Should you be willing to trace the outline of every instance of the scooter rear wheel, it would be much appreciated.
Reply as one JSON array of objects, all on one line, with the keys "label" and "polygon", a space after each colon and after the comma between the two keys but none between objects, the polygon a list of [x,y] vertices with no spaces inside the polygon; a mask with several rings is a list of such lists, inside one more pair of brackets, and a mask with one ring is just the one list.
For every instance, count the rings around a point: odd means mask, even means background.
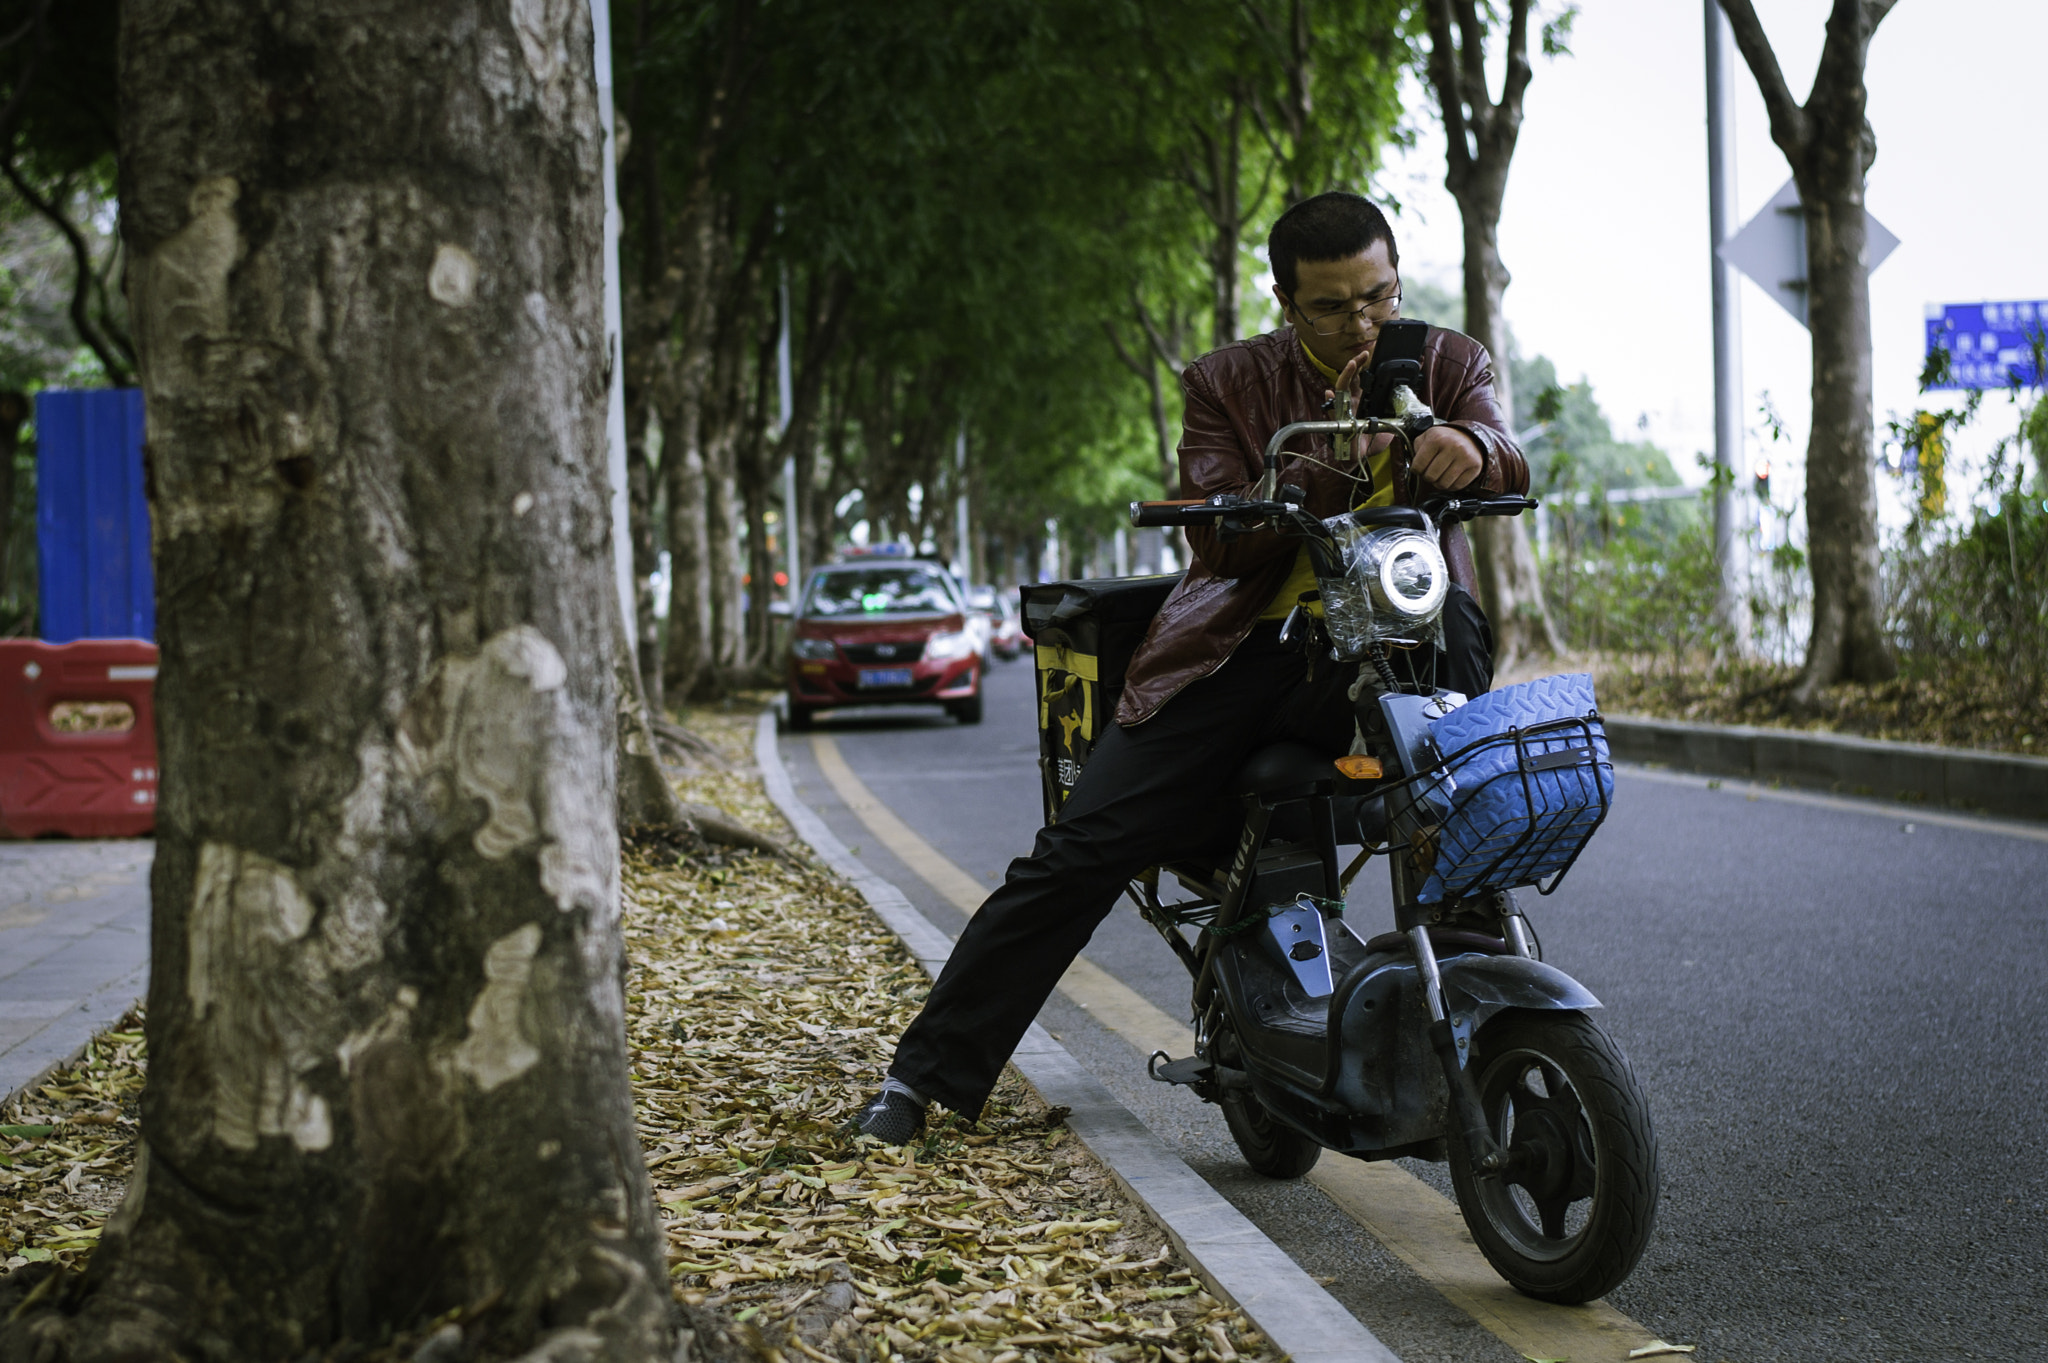
[{"label": "scooter rear wheel", "polygon": [[1315,1166],[1323,1149],[1318,1143],[1279,1122],[1251,1092],[1241,1090],[1222,1093],[1219,1098],[1232,1137],[1249,1166],[1257,1172],[1271,1178],[1283,1180],[1299,1179]]},{"label": "scooter rear wheel", "polygon": [[1487,1259],[1508,1283],[1527,1296],[1573,1305],[1601,1297],[1629,1276],[1650,1236],[1659,1194],[1656,1143],[1645,1100],[1627,1059],[1590,1019],[1576,1012],[1510,1012],[1499,1015],[1481,1032],[1475,1080],[1489,1130],[1512,1156],[1504,1173],[1479,1174],[1456,1132],[1450,1138],[1451,1170],[1462,1215]]}]

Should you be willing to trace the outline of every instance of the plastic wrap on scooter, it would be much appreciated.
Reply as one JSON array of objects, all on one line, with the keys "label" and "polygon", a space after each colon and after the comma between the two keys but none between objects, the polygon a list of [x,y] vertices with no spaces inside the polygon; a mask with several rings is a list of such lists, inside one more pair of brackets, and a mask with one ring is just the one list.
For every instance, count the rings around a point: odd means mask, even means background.
[{"label": "plastic wrap on scooter", "polygon": [[1515,685],[1479,696],[1431,723],[1436,748],[1446,755],[1443,782],[1452,788],[1452,809],[1438,831],[1434,868],[1416,898],[1430,904],[1486,888],[1534,885],[1567,869],[1601,822],[1613,796],[1613,771],[1608,742],[1598,715],[1590,674],[1566,674]]}]

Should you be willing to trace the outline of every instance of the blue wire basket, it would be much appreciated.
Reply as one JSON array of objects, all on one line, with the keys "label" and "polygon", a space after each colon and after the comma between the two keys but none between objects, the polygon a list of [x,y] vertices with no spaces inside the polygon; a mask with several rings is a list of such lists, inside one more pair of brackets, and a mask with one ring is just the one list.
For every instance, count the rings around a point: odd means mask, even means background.
[{"label": "blue wire basket", "polygon": [[1446,715],[1431,726],[1444,761],[1414,779],[1414,806],[1445,811],[1439,825],[1418,829],[1418,869],[1429,869],[1417,900],[1432,904],[1492,889],[1537,886],[1544,895],[1552,892],[1607,815],[1613,795],[1613,767],[1603,722],[1595,706],[1590,675],[1572,673],[1491,692]]}]

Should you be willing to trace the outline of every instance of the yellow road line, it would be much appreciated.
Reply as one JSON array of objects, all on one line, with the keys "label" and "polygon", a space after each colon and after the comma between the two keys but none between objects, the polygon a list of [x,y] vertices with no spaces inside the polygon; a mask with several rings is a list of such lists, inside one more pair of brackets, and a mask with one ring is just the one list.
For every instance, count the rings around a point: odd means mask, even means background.
[{"label": "yellow road line", "polygon": [[[1630,1350],[1656,1343],[1656,1336],[1603,1301],[1577,1307],[1556,1306],[1521,1296],[1498,1277],[1470,1236],[1454,1203],[1394,1163],[1371,1163],[1332,1156],[1320,1162],[1307,1179],[1460,1310],[1525,1357],[1584,1363],[1625,1363]],[[812,735],[813,754],[832,789],[878,840],[949,902],[971,914],[986,897],[986,890],[876,799],[847,764],[832,737]],[[1062,979],[1059,991],[1146,1056],[1156,1049],[1183,1056],[1193,1050],[1190,1029],[1102,969],[1079,958]]]},{"label": "yellow road line", "polygon": [[[973,914],[990,891],[952,863],[872,795],[847,764],[832,737],[815,733],[811,739],[814,757],[827,780],[842,801],[889,851],[962,912]],[[1158,1049],[1181,1056],[1192,1052],[1192,1032],[1089,961],[1078,957],[1062,978],[1060,992],[1148,1055]]]},{"label": "yellow road line", "polygon": [[1452,1303],[1501,1340],[1530,1358],[1568,1358],[1573,1363],[1625,1363],[1631,1350],[1656,1343],[1656,1335],[1601,1300],[1578,1307],[1559,1306],[1523,1297],[1498,1276],[1472,1239],[1456,1204],[1394,1163],[1371,1163],[1335,1156],[1323,1158],[1306,1177]]}]

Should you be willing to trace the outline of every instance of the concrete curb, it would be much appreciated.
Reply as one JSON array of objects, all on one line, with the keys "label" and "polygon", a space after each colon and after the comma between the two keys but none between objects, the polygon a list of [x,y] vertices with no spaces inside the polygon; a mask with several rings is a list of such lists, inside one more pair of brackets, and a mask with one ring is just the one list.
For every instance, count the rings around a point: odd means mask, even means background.
[{"label": "concrete curb", "polygon": [[[1172,1152],[1041,1027],[1033,1023],[1012,1062],[1048,1103],[1070,1108],[1067,1126],[1148,1212],[1214,1292],[1244,1312],[1277,1349],[1298,1363],[1400,1363],[1397,1357],[1283,1251]],[[825,864],[852,883],[930,975],[937,977],[953,943],[909,902],[899,889],[862,866],[816,814],[798,800],[778,753],[776,714],[768,710],[757,725],[755,756],[768,794],[799,836]]]},{"label": "concrete curb", "polygon": [[148,967],[144,966],[98,989],[48,1024],[44,1029],[8,1051],[0,1061],[0,1085],[5,1091],[0,1104],[41,1086],[54,1071],[76,1063],[95,1036],[114,1025],[147,995]]},{"label": "concrete curb", "polygon": [[1864,796],[1880,796],[1918,803],[2034,819],[2048,818],[2048,759],[1799,731],[1666,720],[1632,716],[1607,716],[1605,725],[1614,758]]}]

